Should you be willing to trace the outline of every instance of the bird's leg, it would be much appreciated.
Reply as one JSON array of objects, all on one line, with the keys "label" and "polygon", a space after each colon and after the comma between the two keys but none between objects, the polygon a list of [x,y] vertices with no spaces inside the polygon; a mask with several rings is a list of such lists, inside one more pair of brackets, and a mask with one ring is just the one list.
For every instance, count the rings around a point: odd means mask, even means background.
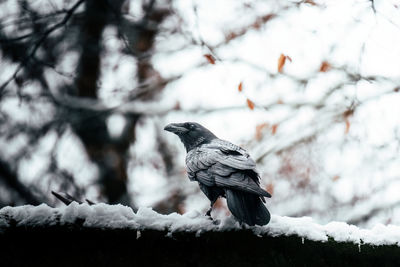
[{"label": "bird's leg", "polygon": [[212,220],[211,214],[212,210],[212,206],[211,206],[208,211],[207,211],[205,215],[211,218]]},{"label": "bird's leg", "polygon": [[210,207],[208,211],[206,212],[205,216],[210,217],[211,221],[212,219],[211,214],[213,207],[214,204],[218,198],[214,198],[216,199],[211,200]]},{"label": "bird's leg", "polygon": [[207,212],[206,212],[205,216],[207,216],[211,221],[212,219],[212,223],[215,225],[219,225],[220,224],[220,220],[214,220],[211,215],[212,210],[213,206],[213,204],[216,202],[214,201],[211,205],[211,206]]},{"label": "bird's leg", "polygon": [[211,200],[210,208],[209,209],[206,213],[205,216],[209,217],[210,220],[212,220],[213,224],[218,225],[220,224],[220,220],[214,220],[211,215],[211,214],[213,207],[214,204],[218,198],[218,197],[213,200]]}]

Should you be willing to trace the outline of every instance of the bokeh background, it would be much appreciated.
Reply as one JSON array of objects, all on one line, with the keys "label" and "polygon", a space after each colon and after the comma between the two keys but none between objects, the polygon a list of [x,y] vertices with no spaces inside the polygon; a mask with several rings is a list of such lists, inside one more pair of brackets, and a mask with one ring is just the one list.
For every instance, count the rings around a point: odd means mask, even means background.
[{"label": "bokeh background", "polygon": [[[81,200],[87,198],[94,202],[119,203],[133,207],[148,206],[161,213],[196,211],[206,212],[209,202],[196,185],[187,179],[184,166],[185,150],[177,137],[162,130],[166,124],[172,122],[195,121],[204,125],[219,137],[237,144],[248,150],[257,163],[262,177],[262,186],[274,195],[266,204],[273,214],[289,216],[312,216],[317,222],[342,221],[366,227],[379,223],[400,224],[400,0],[306,0],[302,1],[258,0],[111,0],[1,0],[0,7],[0,206],[47,203],[53,206],[62,205],[50,195],[52,190],[66,192]],[[223,200],[216,203],[215,217],[229,215]]]}]

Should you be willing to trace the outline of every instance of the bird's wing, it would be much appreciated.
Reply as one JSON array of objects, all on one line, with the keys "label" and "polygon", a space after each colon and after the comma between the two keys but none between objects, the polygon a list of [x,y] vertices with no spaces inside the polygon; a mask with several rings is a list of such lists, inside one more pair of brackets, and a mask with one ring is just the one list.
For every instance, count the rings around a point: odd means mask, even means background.
[{"label": "bird's wing", "polygon": [[245,170],[254,171],[257,175],[256,164],[254,161],[247,152],[247,151],[242,148],[227,141],[221,140],[216,140],[204,146],[202,148],[214,151],[214,155],[216,159],[216,161],[228,167],[239,170]]},{"label": "bird's wing", "polygon": [[259,177],[256,168],[255,163],[244,149],[223,140],[217,140],[207,144],[203,145],[189,152],[186,158],[186,165],[189,178],[197,181],[208,186],[228,187],[234,189],[248,192],[263,196],[270,197],[270,194],[259,187]]},{"label": "bird's wing", "polygon": [[231,176],[226,177],[217,175],[214,175],[215,180],[215,184],[220,187],[224,187],[233,189],[241,191],[245,191],[251,193],[261,196],[267,197],[271,197],[271,195],[266,191],[261,188],[257,182],[250,177],[247,173],[241,172],[235,172],[230,175]]}]

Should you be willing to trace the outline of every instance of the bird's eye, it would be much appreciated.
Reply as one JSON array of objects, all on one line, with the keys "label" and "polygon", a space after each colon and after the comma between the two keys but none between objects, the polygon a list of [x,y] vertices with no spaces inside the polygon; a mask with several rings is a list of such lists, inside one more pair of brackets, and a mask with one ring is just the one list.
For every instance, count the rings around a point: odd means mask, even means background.
[{"label": "bird's eye", "polygon": [[195,125],[194,124],[190,124],[189,128],[192,129],[196,128],[195,127]]}]

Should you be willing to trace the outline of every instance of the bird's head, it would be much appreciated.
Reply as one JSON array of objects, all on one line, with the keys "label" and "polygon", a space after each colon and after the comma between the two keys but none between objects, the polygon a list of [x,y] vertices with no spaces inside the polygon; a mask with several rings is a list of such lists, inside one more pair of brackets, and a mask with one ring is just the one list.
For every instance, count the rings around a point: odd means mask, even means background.
[{"label": "bird's head", "polygon": [[194,122],[187,122],[183,123],[172,123],[165,126],[164,130],[171,132],[175,134],[180,138],[184,145],[187,151],[189,151],[194,148],[202,144],[208,143],[212,141],[213,139],[217,138],[213,133],[203,126],[198,123]]}]

